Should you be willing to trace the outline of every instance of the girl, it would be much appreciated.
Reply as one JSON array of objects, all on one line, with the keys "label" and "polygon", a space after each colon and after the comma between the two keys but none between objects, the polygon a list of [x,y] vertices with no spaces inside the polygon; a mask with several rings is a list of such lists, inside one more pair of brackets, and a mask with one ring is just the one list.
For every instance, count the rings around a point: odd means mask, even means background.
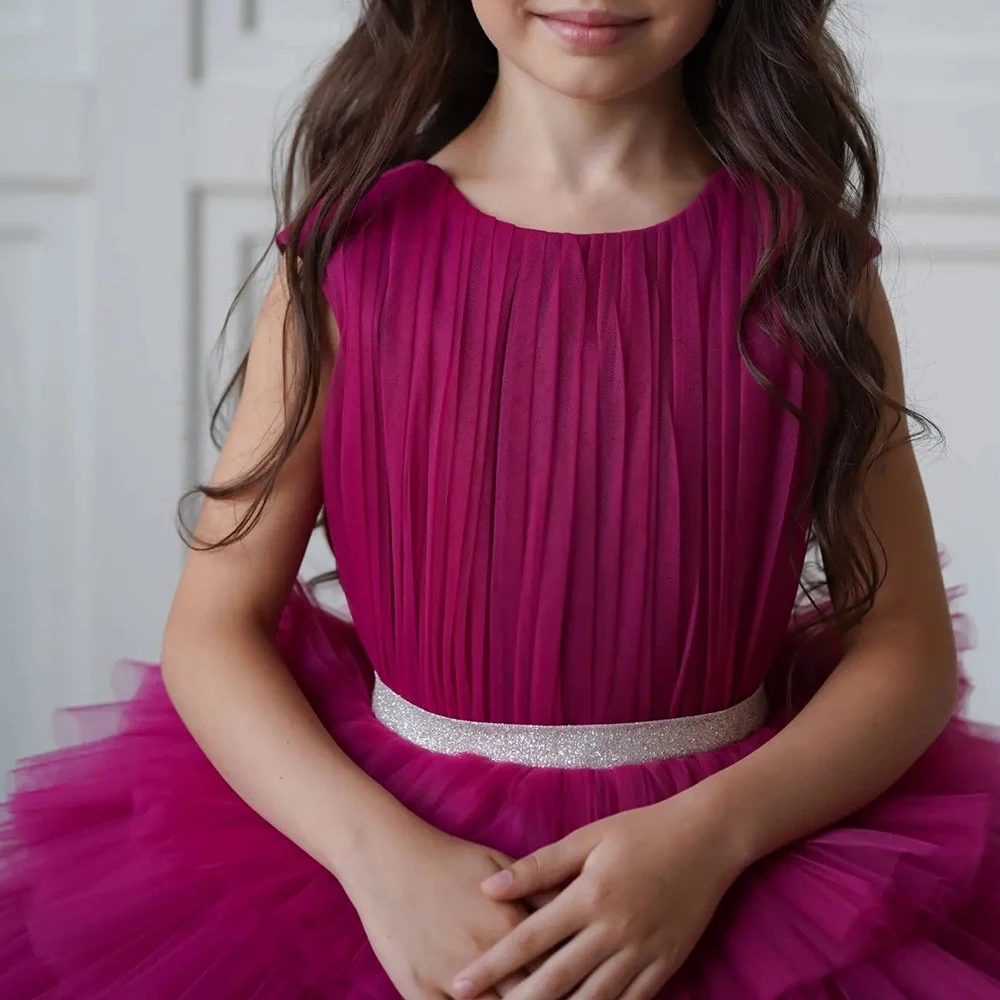
[{"label": "girl", "polygon": [[[365,998],[905,1000],[1000,998],[1000,744],[957,716],[955,638],[907,423],[896,334],[873,261],[878,176],[875,143],[843,58],[825,31],[826,0],[373,0],[310,93],[293,137],[279,244],[285,250],[240,378],[242,396],[197,524],[165,635],[161,668],[134,665],[138,687],[112,727],[74,748],[23,763],[14,777],[0,908],[0,997],[123,1000]],[[353,621],[328,615],[295,580],[308,535],[322,509]],[[802,573],[811,544],[825,577]],[[813,604],[791,615],[802,581]]]}]

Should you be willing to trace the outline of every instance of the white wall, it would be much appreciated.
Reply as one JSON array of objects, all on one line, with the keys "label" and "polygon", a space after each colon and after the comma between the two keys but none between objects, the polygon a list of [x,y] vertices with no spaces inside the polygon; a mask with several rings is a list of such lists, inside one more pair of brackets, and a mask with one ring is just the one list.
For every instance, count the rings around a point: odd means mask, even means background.
[{"label": "white wall", "polygon": [[[204,432],[206,356],[235,287],[272,227],[267,158],[275,126],[310,68],[344,31],[349,8],[320,0],[6,0],[0,6],[0,513],[0,766],[49,744],[50,715],[55,706],[106,698],[111,664],[120,656],[153,659],[183,554],[172,524],[175,498],[212,460]],[[990,0],[853,0],[848,15],[872,40],[851,39],[863,52],[889,155],[885,273],[907,347],[908,372],[917,402],[942,425],[950,440],[947,455],[926,455],[924,466],[940,538],[953,555],[948,582],[969,582],[964,607],[979,624],[979,647],[967,660],[978,685],[972,708],[978,717],[1000,720],[1000,530],[1000,458],[995,411],[1000,352],[996,299],[1000,283],[1000,7]]]},{"label": "white wall", "polygon": [[211,463],[204,378],[209,348],[255,247],[265,245],[273,227],[268,172],[271,137],[312,64],[343,35],[348,7],[317,0],[3,0],[0,9],[0,472],[0,768],[5,770],[16,756],[48,747],[54,707],[108,698],[112,663],[121,656],[154,660],[183,551],[173,525],[176,498]]},{"label": "white wall", "polygon": [[1000,369],[1000,318],[996,303],[1000,285],[1000,6],[990,0],[857,0],[849,6],[848,18],[869,35],[865,64],[886,151],[886,216],[884,278],[898,320],[912,401],[940,425],[948,442],[945,451],[923,451],[921,460],[939,542],[952,556],[945,577],[950,585],[968,585],[968,594],[958,605],[973,618],[979,643],[965,658],[975,686],[969,710],[975,717],[1000,723],[1000,450],[1000,411],[996,377]]}]

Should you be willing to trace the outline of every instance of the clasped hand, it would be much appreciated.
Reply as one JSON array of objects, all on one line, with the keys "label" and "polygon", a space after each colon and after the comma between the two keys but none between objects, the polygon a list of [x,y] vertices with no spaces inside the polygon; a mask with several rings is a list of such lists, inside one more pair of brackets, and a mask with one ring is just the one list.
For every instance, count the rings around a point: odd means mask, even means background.
[{"label": "clasped hand", "polygon": [[743,868],[720,820],[687,792],[664,802],[623,812],[583,827],[563,839],[526,856],[481,882],[482,891],[495,900],[514,901],[549,894],[548,900],[459,973],[451,985],[456,998],[476,998],[493,993],[499,983],[518,983],[502,992],[506,1000],[644,1000],[655,996],[693,950],[724,894]]}]

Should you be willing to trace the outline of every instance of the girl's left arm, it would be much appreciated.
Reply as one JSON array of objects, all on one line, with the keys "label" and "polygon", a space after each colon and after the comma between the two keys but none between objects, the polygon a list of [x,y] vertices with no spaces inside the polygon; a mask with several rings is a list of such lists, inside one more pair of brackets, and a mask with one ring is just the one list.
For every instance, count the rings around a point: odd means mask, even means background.
[{"label": "girl's left arm", "polygon": [[[871,466],[864,487],[874,550],[884,552],[884,581],[869,612],[846,639],[844,655],[820,690],[788,725],[750,755],[661,803],[607,817],[523,858],[483,886],[494,898],[515,899],[561,888],[553,899],[462,972],[454,987],[456,997],[473,997],[513,969],[538,967],[511,995],[511,1000],[547,1000],[617,996],[632,1000],[653,996],[692,950],[730,884],[753,862],[860,809],[892,785],[943,730],[955,707],[958,671],[951,620],[928,504],[905,422],[886,412],[880,439],[890,445]],[[865,279],[870,300],[869,331],[885,362],[887,393],[900,403],[904,398],[901,358],[891,311],[874,266]]]},{"label": "girl's left arm", "polygon": [[[752,754],[704,782],[701,791],[727,819],[737,862],[744,866],[863,807],[894,783],[914,762],[942,730],[955,709],[958,672],[953,630],[928,503],[905,423],[886,412],[882,432],[890,447],[880,456],[865,479],[865,498],[875,552],[882,546],[884,579],[870,612],[845,640],[845,654],[820,690],[783,730]],[[869,331],[885,362],[887,392],[899,403],[905,400],[899,347],[891,310],[878,274],[871,267],[867,281],[871,304]]]}]

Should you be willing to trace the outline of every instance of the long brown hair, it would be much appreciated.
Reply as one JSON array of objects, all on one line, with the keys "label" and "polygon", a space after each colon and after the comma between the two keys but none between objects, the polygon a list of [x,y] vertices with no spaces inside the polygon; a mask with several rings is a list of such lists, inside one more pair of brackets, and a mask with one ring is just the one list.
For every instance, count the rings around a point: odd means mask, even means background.
[{"label": "long brown hair", "polygon": [[[879,434],[885,410],[925,431],[934,425],[885,394],[885,367],[866,329],[865,273],[870,261],[880,187],[878,142],[860,102],[853,70],[827,28],[833,0],[723,0],[706,34],[683,62],[684,93],[702,138],[723,168],[755,174],[768,194],[771,234],[743,305],[739,336],[745,365],[767,391],[777,391],[752,362],[743,339],[748,315],[764,301],[777,307],[785,331],[827,376],[832,404],[821,441],[816,441],[809,540],[822,559],[822,577],[804,583],[806,593],[823,586],[834,596],[829,614],[843,630],[857,623],[871,607],[884,573],[884,559],[867,525],[861,486],[871,458],[885,445]],[[204,544],[187,531],[188,544],[211,549],[242,539],[256,525],[281,469],[317,406],[326,346],[326,306],[322,290],[325,265],[355,205],[384,170],[410,159],[429,157],[467,127],[484,107],[497,78],[498,56],[467,0],[365,0],[357,25],[311,86],[292,128],[277,200],[278,217],[299,257],[298,266],[286,268],[289,302],[285,323],[286,350],[305,360],[290,374],[285,430],[251,471],[226,484],[200,485],[192,493],[215,499],[253,498],[234,530],[218,542]],[[240,390],[246,358],[225,390],[211,423],[218,444],[225,400]],[[794,218],[786,194],[796,192]],[[305,225],[311,210],[320,224]],[[800,420],[805,417],[783,399]]]}]

